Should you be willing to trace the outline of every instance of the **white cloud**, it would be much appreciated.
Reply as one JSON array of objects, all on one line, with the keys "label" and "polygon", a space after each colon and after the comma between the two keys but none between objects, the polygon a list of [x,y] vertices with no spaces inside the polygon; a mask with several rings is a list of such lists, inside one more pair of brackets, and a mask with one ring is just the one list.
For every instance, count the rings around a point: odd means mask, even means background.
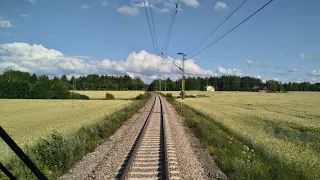
[{"label": "white cloud", "polygon": [[87,4],[82,4],[80,7],[83,9],[90,9],[91,7]]},{"label": "white cloud", "polygon": [[303,53],[300,53],[299,57],[301,58],[299,59],[306,59],[307,56]]},{"label": "white cloud", "polygon": [[278,78],[273,78],[274,81],[280,81],[280,79]]},{"label": "white cloud", "polygon": [[0,27],[3,27],[8,28],[12,27],[12,23],[11,25],[10,21],[4,20],[0,18]]},{"label": "white cloud", "polygon": [[136,7],[132,7],[125,5],[123,6],[119,8],[118,7],[118,12],[119,12],[126,15],[134,16],[138,16],[140,13],[139,9]]},{"label": "white cloud", "polygon": [[0,32],[0,35],[2,35],[2,34],[7,36],[11,36],[13,34],[9,32]]},{"label": "white cloud", "polygon": [[243,74],[244,73],[240,70],[235,68],[225,68],[221,66],[218,66],[217,68],[218,72],[222,74],[223,75],[234,75],[239,76]]},{"label": "white cloud", "polygon": [[281,57],[284,55],[280,53],[279,52],[278,56]]},{"label": "white cloud", "polygon": [[290,79],[286,82],[294,82],[298,83],[305,82],[305,80],[304,79],[299,77],[295,77],[295,78]]},{"label": "white cloud", "polygon": [[[160,64],[160,73],[170,76],[173,76],[181,71],[176,67],[169,63],[167,64],[161,64],[165,60],[158,56],[149,53],[143,50],[138,53],[134,52],[129,55],[126,60],[120,61],[112,61],[108,59],[105,59],[101,61],[91,60],[84,56],[68,56],[54,49],[48,49],[41,45],[22,43],[18,43],[0,44],[0,73],[7,69],[12,69],[26,71],[38,74],[44,74],[54,76],[58,76],[63,74],[70,75],[86,75],[92,73],[114,75],[122,75],[127,74],[133,76],[138,76],[145,80],[150,81],[155,77],[158,71],[158,64]],[[216,74],[210,70],[206,70],[199,67],[194,60],[185,60],[185,71],[187,76],[214,76]],[[172,60],[177,64],[181,63],[181,60]]]},{"label": "white cloud", "polygon": [[24,0],[27,2],[34,4],[36,3],[36,0]]},{"label": "white cloud", "polygon": [[110,3],[106,0],[102,0],[101,3],[102,6],[106,6]]},{"label": "white cloud", "polygon": [[309,74],[308,72],[309,76],[320,76],[320,69],[319,70],[315,70],[309,71]]},{"label": "white cloud", "polygon": [[30,16],[26,14],[21,14],[20,17],[26,19]]},{"label": "white cloud", "polygon": [[303,60],[311,59],[315,59],[316,57],[311,55],[307,55],[304,53],[300,53],[299,56],[300,59]]},{"label": "white cloud", "polygon": [[199,6],[201,4],[197,1],[199,0],[182,0],[183,3],[188,6],[193,7],[194,7],[194,8]]},{"label": "white cloud", "polygon": [[259,75],[258,75],[255,77],[259,79],[263,82],[261,83],[266,83],[267,80],[261,76]]},{"label": "white cloud", "polygon": [[[159,12],[167,13],[176,8],[176,5],[177,1],[173,0],[165,0],[167,1],[161,0],[149,0],[149,1],[145,1],[145,3],[146,7],[150,7],[154,9]],[[131,6],[140,8],[144,8],[144,4],[143,0],[131,0]],[[178,11],[182,11],[181,4],[178,7]],[[149,3],[150,2],[150,5]]]},{"label": "white cloud", "polygon": [[269,65],[259,62],[260,61],[246,59],[246,64],[251,67],[267,68],[269,67]]},{"label": "white cloud", "polygon": [[316,78],[311,78],[310,81],[313,82],[318,82],[318,79]]},{"label": "white cloud", "polygon": [[214,8],[215,10],[224,9],[228,8],[228,5],[226,3],[218,1],[215,5]]},{"label": "white cloud", "polygon": [[291,69],[287,72],[298,72],[299,70],[299,69],[295,67]]},{"label": "white cloud", "polygon": [[247,59],[246,62],[249,66],[259,66],[260,64],[260,62],[253,60],[251,60]]}]

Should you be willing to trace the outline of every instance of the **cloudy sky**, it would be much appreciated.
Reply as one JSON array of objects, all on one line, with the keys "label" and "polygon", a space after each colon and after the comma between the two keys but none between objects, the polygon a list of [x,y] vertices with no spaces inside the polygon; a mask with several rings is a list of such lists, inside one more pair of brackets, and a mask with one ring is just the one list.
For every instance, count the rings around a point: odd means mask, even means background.
[{"label": "cloudy sky", "polygon": [[[242,1],[226,0],[180,0],[180,4],[167,54],[169,58],[161,58],[154,52],[142,0],[27,0],[0,0],[0,74],[7,69],[14,69],[52,76],[66,74],[70,77],[95,73],[99,74],[140,76],[146,83],[156,78],[159,70],[161,78],[168,77],[179,78],[180,70],[171,63],[181,64],[181,57],[178,52],[187,52],[194,48],[240,5]],[[320,82],[320,1],[316,0],[290,1],[274,0],[271,4],[256,15],[220,41],[198,55],[186,61],[186,74],[192,76],[236,75],[243,76],[252,76],[264,79],[273,79],[283,81],[299,81]],[[152,10],[159,49],[163,48],[170,22],[177,0],[150,0]],[[269,0],[248,0],[228,21],[194,52],[197,52],[217,39],[265,4]]]}]

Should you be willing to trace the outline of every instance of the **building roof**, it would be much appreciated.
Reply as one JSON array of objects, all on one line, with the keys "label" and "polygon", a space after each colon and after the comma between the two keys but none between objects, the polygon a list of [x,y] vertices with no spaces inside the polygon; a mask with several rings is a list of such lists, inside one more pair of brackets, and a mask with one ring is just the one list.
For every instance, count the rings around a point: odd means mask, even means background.
[{"label": "building roof", "polygon": [[251,89],[254,90],[260,90],[269,89],[265,86],[255,86]]}]

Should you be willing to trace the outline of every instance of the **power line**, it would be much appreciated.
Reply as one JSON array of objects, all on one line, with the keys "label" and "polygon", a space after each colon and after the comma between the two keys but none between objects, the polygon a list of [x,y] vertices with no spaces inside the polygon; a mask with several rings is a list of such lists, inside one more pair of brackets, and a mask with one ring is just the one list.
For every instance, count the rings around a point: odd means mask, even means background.
[{"label": "power line", "polygon": [[167,59],[171,61],[171,63],[177,67],[178,69],[182,70],[181,67],[180,67],[176,64],[175,63],[175,62],[168,57],[166,57]]},{"label": "power line", "polygon": [[151,21],[153,29],[153,33],[155,41],[155,45],[157,46],[155,46],[157,51],[157,54],[159,54],[159,50],[158,45],[156,33],[155,29],[153,16],[151,6],[150,1],[148,0],[149,8],[151,19]]},{"label": "power line", "polygon": [[175,20],[178,10],[178,8],[180,0],[177,1],[179,2],[177,2],[175,10],[171,19],[171,22],[169,27],[168,34],[166,38],[164,46],[162,52],[163,55],[165,55],[167,51],[169,44],[171,36],[173,29],[173,27]]},{"label": "power line", "polygon": [[215,29],[202,41],[194,48],[190,51],[187,53],[187,55],[191,53],[196,49],[202,44],[214,33],[230,18],[234,13],[244,5],[247,1],[248,0],[244,0],[229,16]]},{"label": "power line", "polygon": [[263,6],[248,17],[243,21],[229,31],[218,39],[203,49],[197,53],[187,58],[191,58],[199,54],[210,47],[211,46],[216,43],[230,33],[245,22],[253,16],[264,8],[272,2],[274,0],[271,0]]},{"label": "power line", "polygon": [[[154,41],[151,28],[148,14],[146,5],[145,0],[143,0],[146,14],[148,22],[150,34],[152,39],[153,47],[156,54],[157,54],[157,53]],[[150,4],[149,5],[150,7]]]}]

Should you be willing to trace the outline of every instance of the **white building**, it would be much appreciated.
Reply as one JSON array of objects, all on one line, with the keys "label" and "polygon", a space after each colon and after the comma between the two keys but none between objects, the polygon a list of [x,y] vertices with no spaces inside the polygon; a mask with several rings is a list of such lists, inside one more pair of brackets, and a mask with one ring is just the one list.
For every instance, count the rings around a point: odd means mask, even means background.
[{"label": "white building", "polygon": [[214,92],[215,90],[215,88],[213,86],[209,85],[206,86],[207,92]]}]

